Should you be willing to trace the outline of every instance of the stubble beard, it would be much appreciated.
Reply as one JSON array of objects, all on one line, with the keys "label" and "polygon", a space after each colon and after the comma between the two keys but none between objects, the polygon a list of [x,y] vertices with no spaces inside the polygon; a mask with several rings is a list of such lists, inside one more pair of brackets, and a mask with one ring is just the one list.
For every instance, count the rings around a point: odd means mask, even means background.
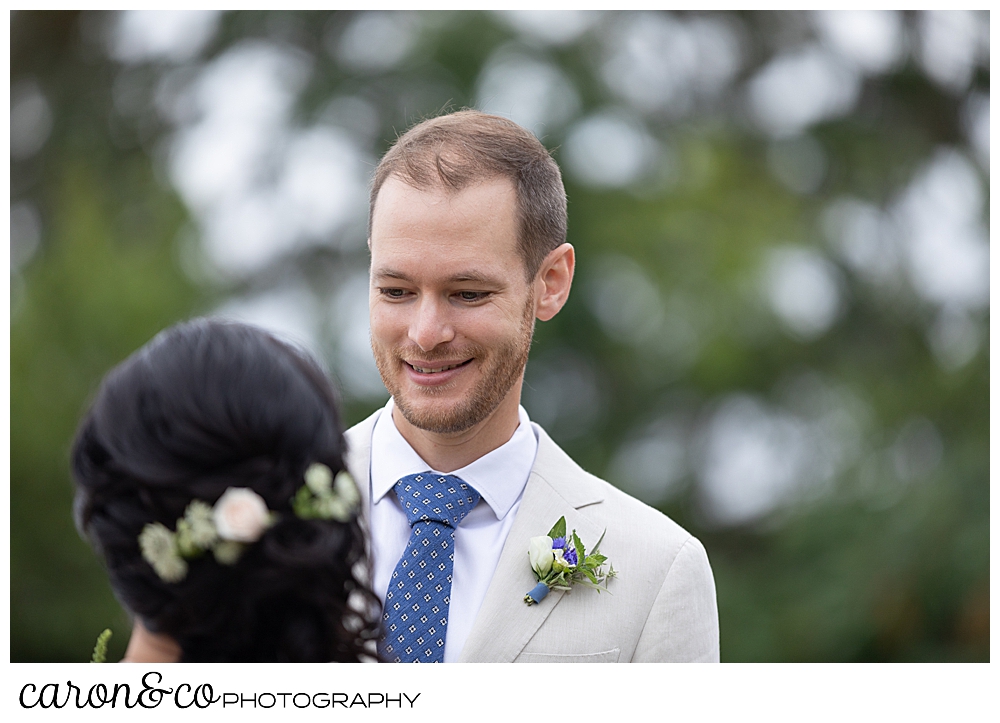
[{"label": "stubble beard", "polygon": [[[534,329],[533,298],[528,298],[517,336],[491,351],[475,343],[461,348],[461,356],[471,357],[482,366],[479,380],[467,398],[452,408],[440,409],[417,409],[402,392],[402,384],[398,383],[399,368],[403,361],[403,349],[391,349],[380,345],[372,338],[373,355],[384,384],[394,400],[395,405],[408,423],[419,429],[440,434],[454,434],[469,430],[490,416],[507,396],[522,374],[528,359]],[[446,348],[438,352],[416,354],[425,362],[455,358],[454,352]],[[425,396],[433,396],[437,390],[431,387],[421,392]]]}]

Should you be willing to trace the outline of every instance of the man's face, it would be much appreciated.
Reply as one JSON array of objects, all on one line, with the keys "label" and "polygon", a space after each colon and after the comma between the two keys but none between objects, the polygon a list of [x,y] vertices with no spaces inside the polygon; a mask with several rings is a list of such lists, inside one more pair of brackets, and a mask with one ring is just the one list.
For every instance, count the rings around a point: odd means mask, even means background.
[{"label": "man's face", "polygon": [[488,417],[512,393],[516,403],[533,333],[534,301],[517,248],[516,196],[512,184],[504,179],[489,180],[456,193],[436,188],[417,190],[392,177],[380,188],[373,216],[371,234],[370,321],[373,353],[384,383],[406,421],[420,429],[444,434],[466,431]]}]

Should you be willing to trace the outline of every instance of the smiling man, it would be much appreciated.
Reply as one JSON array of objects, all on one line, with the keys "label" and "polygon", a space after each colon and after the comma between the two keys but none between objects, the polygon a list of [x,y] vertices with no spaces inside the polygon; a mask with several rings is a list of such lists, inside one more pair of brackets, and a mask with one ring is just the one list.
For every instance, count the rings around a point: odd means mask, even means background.
[{"label": "smiling man", "polygon": [[[398,139],[376,168],[371,195],[369,227],[371,342],[376,363],[391,397],[386,406],[348,432],[350,466],[365,497],[371,527],[375,591],[383,597],[386,635],[379,648],[383,659],[402,662],[568,662],[715,661],[720,658],[714,581],[703,546],[668,518],[579,468],[520,407],[521,389],[535,322],[554,318],[569,297],[575,263],[574,248],[566,242],[566,199],[558,167],[535,137],[508,119],[466,110],[420,123]],[[601,549],[617,572],[604,593],[580,585],[570,591],[555,589],[534,606],[523,600],[536,581],[528,556],[530,538],[545,535],[561,516],[589,548],[604,534]]]}]

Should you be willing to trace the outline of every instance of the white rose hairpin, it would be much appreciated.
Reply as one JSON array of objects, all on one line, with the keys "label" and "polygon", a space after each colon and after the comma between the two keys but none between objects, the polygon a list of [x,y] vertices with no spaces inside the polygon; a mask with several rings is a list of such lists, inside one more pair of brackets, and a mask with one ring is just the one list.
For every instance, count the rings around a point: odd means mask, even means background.
[{"label": "white rose hairpin", "polygon": [[[188,572],[187,560],[197,558],[210,551],[219,564],[231,565],[237,562],[246,546],[255,542],[276,522],[278,514],[269,510],[261,496],[249,488],[228,488],[212,507],[197,498],[189,504],[173,532],[160,522],[146,524],[137,539],[142,555],[164,582],[180,582]],[[300,519],[330,519],[346,523],[356,511],[361,498],[356,485],[348,472],[342,471],[334,477],[330,468],[321,462],[309,465],[304,475],[305,484],[298,490],[292,500],[293,511]]]}]

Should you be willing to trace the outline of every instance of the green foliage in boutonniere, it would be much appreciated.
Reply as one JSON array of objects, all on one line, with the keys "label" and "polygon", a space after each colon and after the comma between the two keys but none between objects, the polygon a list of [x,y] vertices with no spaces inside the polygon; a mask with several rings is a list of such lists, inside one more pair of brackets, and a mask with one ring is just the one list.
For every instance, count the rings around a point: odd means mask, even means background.
[{"label": "green foliage in boutonniere", "polygon": [[612,564],[606,572],[602,567],[608,558],[599,552],[599,547],[604,537],[603,533],[589,554],[574,529],[568,537],[565,517],[561,517],[546,536],[533,537],[529,542],[529,561],[538,583],[523,599],[528,606],[541,602],[551,589],[570,590],[572,585],[579,584],[599,590],[607,590],[607,581],[617,574]]}]

